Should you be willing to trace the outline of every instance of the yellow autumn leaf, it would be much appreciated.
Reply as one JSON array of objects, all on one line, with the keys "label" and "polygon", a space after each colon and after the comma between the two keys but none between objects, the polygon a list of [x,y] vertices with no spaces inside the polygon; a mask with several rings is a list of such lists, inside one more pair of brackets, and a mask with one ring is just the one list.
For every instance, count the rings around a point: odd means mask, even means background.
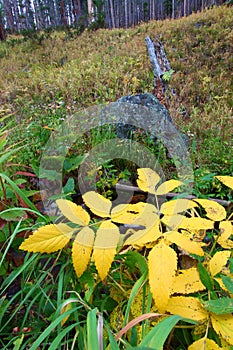
[{"label": "yellow autumn leaf", "polygon": [[186,199],[174,199],[176,200],[171,200],[162,204],[160,210],[161,213],[165,215],[169,215],[169,216],[184,212],[189,209],[194,208],[198,206],[194,201]]},{"label": "yellow autumn leaf", "polygon": [[111,213],[111,217],[112,221],[119,223],[124,223],[143,226],[147,228],[148,229],[154,225],[157,220],[158,216],[158,212],[156,208],[153,204],[140,202],[136,204],[127,204],[119,205],[114,208]]},{"label": "yellow autumn leaf", "polygon": [[157,308],[160,313],[165,313],[169,299],[171,292],[171,288],[175,277],[175,273],[177,268],[177,256],[173,249],[166,245],[163,240],[157,244],[151,251],[148,256],[149,276],[149,282],[152,294]]},{"label": "yellow autumn leaf", "polygon": [[204,254],[204,252],[201,246],[204,243],[199,243],[191,240],[190,238],[185,236],[185,235],[180,233],[176,231],[170,231],[172,232],[165,233],[164,236],[167,239],[172,243],[174,243],[189,253],[194,254],[201,256],[205,255]]},{"label": "yellow autumn leaf", "polygon": [[144,213],[146,209],[147,203],[139,202],[140,203],[132,204],[122,204],[118,205],[112,209],[111,214],[111,220],[117,223],[128,224],[132,224],[141,217]]},{"label": "yellow autumn leaf", "polygon": [[72,260],[75,271],[78,277],[80,277],[85,270],[89,262],[93,247],[94,242],[94,238],[95,236],[93,230],[88,227],[85,227],[77,234],[73,243],[72,252]]},{"label": "yellow autumn leaf", "polygon": [[159,217],[157,217],[157,221],[155,223],[151,228],[147,229],[140,230],[134,233],[125,241],[124,245],[130,245],[138,247],[141,247],[148,243],[156,241],[157,239],[161,237],[162,234],[160,226],[160,222]]},{"label": "yellow autumn leaf", "polygon": [[155,194],[155,188],[157,184],[158,184],[160,180],[160,176],[153,170],[149,168],[140,168],[137,170],[138,174],[137,184],[140,189],[145,192],[149,192],[150,193]]},{"label": "yellow autumn leaf", "polygon": [[198,298],[193,297],[179,296],[174,296],[169,299],[169,302],[166,310],[172,314],[177,314],[185,318],[188,318],[196,321],[200,321],[206,319],[208,316],[208,314],[204,309],[198,299]]},{"label": "yellow autumn leaf", "polygon": [[[69,304],[66,304],[61,308],[60,313],[61,315],[65,313],[67,311],[72,309],[72,303],[67,303]],[[67,321],[70,317],[70,315],[68,315],[62,319],[61,323],[62,327]]]},{"label": "yellow autumn leaf", "polygon": [[119,228],[114,224],[109,221],[104,221],[100,226],[96,234],[96,237],[94,245],[93,255],[92,255],[97,269],[101,279],[103,280],[107,275],[113,260],[116,253],[116,249],[120,238]]},{"label": "yellow autumn leaf", "polygon": [[52,224],[43,226],[36,231],[20,245],[19,249],[25,250],[30,252],[51,253],[61,249],[68,243],[73,233],[73,229],[62,223],[55,225]]},{"label": "yellow autumn leaf", "polygon": [[155,195],[164,195],[172,191],[176,188],[182,185],[184,185],[184,183],[178,180],[176,180],[172,179],[174,180],[169,180],[164,182],[159,186],[155,192]]},{"label": "yellow autumn leaf", "polygon": [[214,176],[225,185],[233,190],[233,177],[231,176]]},{"label": "yellow autumn leaf", "polygon": [[174,282],[172,286],[172,294],[178,293],[183,294],[187,294],[194,293],[198,291],[205,290],[206,288],[201,282],[197,268],[193,267],[193,268],[186,269],[184,270],[180,270],[178,275],[176,276],[175,277]]},{"label": "yellow autumn leaf", "polygon": [[229,221],[222,221],[221,223],[220,221],[219,227],[221,235],[218,238],[217,243],[221,245],[223,248],[228,249],[233,249],[233,242],[230,238],[232,234],[233,236],[233,226],[231,222]]},{"label": "yellow autumn leaf", "polygon": [[204,229],[204,230],[208,229],[212,229],[214,226],[214,221],[197,217],[193,217],[189,218],[182,215],[177,214],[172,216],[164,215],[161,220],[162,222],[172,230],[176,229],[181,228],[192,231],[192,230],[196,230],[198,228],[199,230]]},{"label": "yellow autumn leaf", "polygon": [[90,192],[86,192],[82,197],[84,202],[93,213],[98,216],[103,217],[109,217],[112,204],[112,202],[96,192],[92,191],[88,191]]},{"label": "yellow autumn leaf", "polygon": [[88,225],[90,218],[89,214],[79,205],[77,205],[74,203],[68,200],[62,199],[57,199],[56,202],[60,210],[64,216],[72,222],[82,226]]},{"label": "yellow autumn leaf", "polygon": [[214,221],[220,221],[225,219],[226,217],[226,211],[224,207],[218,203],[212,200],[204,199],[194,199],[195,202],[199,203],[202,208],[206,211],[206,216],[210,219]]},{"label": "yellow autumn leaf", "polygon": [[222,338],[220,339],[221,343],[221,348],[225,350],[232,350],[232,348],[229,343],[228,343],[224,340]]},{"label": "yellow autumn leaf", "polygon": [[216,350],[223,349],[217,345],[213,340],[206,338],[202,338],[192,343],[188,348],[188,350]]},{"label": "yellow autumn leaf", "polygon": [[228,260],[231,254],[231,252],[229,251],[218,251],[220,252],[216,252],[214,256],[211,259],[208,264],[209,270],[210,272],[213,277],[218,274],[227,263]]},{"label": "yellow autumn leaf", "polygon": [[233,315],[231,314],[227,314],[221,315],[211,314],[211,320],[213,327],[217,334],[221,336],[226,342],[232,345],[233,345]]}]

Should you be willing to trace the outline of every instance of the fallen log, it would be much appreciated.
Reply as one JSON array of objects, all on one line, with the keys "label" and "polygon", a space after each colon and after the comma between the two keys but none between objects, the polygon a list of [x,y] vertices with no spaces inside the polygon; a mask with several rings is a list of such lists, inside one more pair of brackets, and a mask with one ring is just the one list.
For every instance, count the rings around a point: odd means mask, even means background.
[{"label": "fallen log", "polygon": [[[116,183],[116,190],[118,190],[132,193],[133,191],[136,192],[143,193],[145,193],[136,186],[131,186],[118,183],[117,185]],[[214,198],[208,198],[208,199],[216,202],[227,208],[232,204],[232,201],[223,200]],[[168,198],[173,198],[179,195],[179,193],[168,193],[164,196]],[[181,198],[188,199],[197,199],[197,197],[193,195],[188,195]]]}]

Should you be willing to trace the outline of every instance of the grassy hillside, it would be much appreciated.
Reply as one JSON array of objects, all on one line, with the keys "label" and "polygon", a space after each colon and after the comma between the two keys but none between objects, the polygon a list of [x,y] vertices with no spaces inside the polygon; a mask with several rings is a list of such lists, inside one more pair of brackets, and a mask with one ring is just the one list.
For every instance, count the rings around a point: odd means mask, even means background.
[{"label": "grassy hillside", "polygon": [[199,168],[202,175],[209,172],[231,174],[233,170],[232,149],[232,87],[231,82],[232,56],[232,7],[219,7],[178,20],[154,21],[131,29],[101,30],[95,32],[85,31],[80,37],[74,32],[39,33],[30,39],[9,36],[6,43],[0,43],[0,116],[11,115],[15,123],[21,126],[14,129],[13,141],[25,139],[25,147],[19,158],[20,162],[29,163],[33,154],[40,154],[40,150],[49,135],[49,131],[42,126],[55,127],[63,117],[74,112],[79,108],[105,102],[114,101],[124,95],[145,92],[153,92],[153,77],[144,38],[148,35],[153,39],[158,36],[163,42],[174,73],[169,83],[176,93],[172,98],[170,112],[178,128],[190,135],[191,149],[195,169]]}]

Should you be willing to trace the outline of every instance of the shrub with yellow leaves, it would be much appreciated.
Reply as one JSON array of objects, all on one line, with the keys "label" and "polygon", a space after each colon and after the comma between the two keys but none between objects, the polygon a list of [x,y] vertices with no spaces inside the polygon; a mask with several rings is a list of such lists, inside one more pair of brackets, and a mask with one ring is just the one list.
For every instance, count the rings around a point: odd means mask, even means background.
[{"label": "shrub with yellow leaves", "polygon": [[[59,199],[55,202],[68,223],[51,224],[41,227],[22,243],[20,248],[32,252],[50,253],[65,248],[68,242],[72,240],[72,260],[77,276],[80,277],[87,268],[90,261],[94,262],[101,280],[105,279],[108,274],[115,256],[126,248],[140,250],[147,246],[148,276],[148,281],[154,302],[154,306],[160,314],[176,314],[206,325],[205,334],[200,334],[200,339],[189,346],[189,350],[202,349],[229,349],[233,342],[233,299],[232,262],[228,264],[232,255],[231,250],[233,246],[232,237],[233,232],[232,215],[228,218],[225,208],[218,203],[207,199],[192,199],[179,198],[166,202],[159,206],[159,196],[165,195],[176,188],[183,185],[182,181],[176,180],[170,180],[163,183],[156,172],[148,168],[138,169],[138,178],[137,183],[140,189],[154,196],[154,204],[141,202],[134,204],[121,204],[113,207],[112,202],[94,191],[87,192],[82,196],[85,206],[92,212],[93,216],[83,207],[65,199]],[[181,269],[178,263],[181,250],[192,257],[199,263],[187,269]],[[201,240],[197,238],[197,230],[213,230],[214,243],[211,249]],[[142,228],[136,232],[131,227],[126,233],[126,239],[121,235],[119,226],[123,224]],[[228,176],[216,176],[222,183],[233,189],[233,178]],[[214,340],[208,338],[209,328],[213,328],[219,340],[219,344]],[[221,347],[221,341],[226,345]]]}]

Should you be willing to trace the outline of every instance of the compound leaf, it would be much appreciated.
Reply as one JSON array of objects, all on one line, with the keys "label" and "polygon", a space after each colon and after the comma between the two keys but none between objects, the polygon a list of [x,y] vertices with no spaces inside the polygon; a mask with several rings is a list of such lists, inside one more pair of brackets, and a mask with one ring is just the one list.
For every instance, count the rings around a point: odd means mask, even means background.
[{"label": "compound leaf", "polygon": [[79,205],[77,205],[74,203],[68,200],[64,199],[57,199],[56,202],[59,208],[63,215],[67,218],[72,222],[82,226],[88,225],[90,218],[89,214]]},{"label": "compound leaf", "polygon": [[82,196],[83,200],[85,203],[94,214],[101,217],[109,217],[112,204],[110,200],[104,197],[96,192],[92,191],[88,191],[90,192],[87,192]]},{"label": "compound leaf", "polygon": [[94,246],[93,257],[97,269],[101,279],[103,280],[107,275],[110,268],[112,262],[116,253],[117,244],[118,244],[120,236],[119,229],[117,226],[109,221],[104,221],[100,226],[97,232],[95,241]]},{"label": "compound leaf", "polygon": [[93,248],[94,240],[94,234],[93,230],[88,227],[84,227],[77,235],[73,243],[72,252],[72,260],[75,271],[78,277],[80,277],[85,270],[87,266],[90,259],[91,253]]},{"label": "compound leaf", "polygon": [[140,168],[137,170],[138,174],[137,184],[140,189],[145,192],[149,192],[150,193],[155,194],[155,188],[161,179],[159,175],[153,170],[149,168]]},{"label": "compound leaf", "polygon": [[211,319],[213,327],[217,334],[218,334],[227,342],[232,345],[233,345],[233,318],[232,314],[219,315],[211,314]]},{"label": "compound leaf", "polygon": [[43,226],[36,231],[20,245],[19,249],[22,249],[31,252],[51,253],[61,249],[68,243],[73,233],[73,229],[62,223],[55,225],[52,224]]},{"label": "compound leaf", "polygon": [[218,251],[220,252],[216,252],[214,256],[211,259],[208,264],[211,275],[214,276],[218,274],[227,263],[228,260],[231,254],[231,252],[229,251]]},{"label": "compound leaf", "polygon": [[171,292],[171,288],[175,277],[175,273],[177,268],[177,256],[173,249],[166,245],[163,240],[155,246],[151,251],[148,256],[149,276],[149,282],[151,289],[151,291],[157,307],[160,313],[165,313],[166,309]]},{"label": "compound leaf", "polygon": [[193,297],[179,296],[174,296],[169,299],[169,302],[166,310],[172,314],[177,314],[183,317],[191,319],[196,321],[200,321],[206,319],[208,315],[197,298]]}]

